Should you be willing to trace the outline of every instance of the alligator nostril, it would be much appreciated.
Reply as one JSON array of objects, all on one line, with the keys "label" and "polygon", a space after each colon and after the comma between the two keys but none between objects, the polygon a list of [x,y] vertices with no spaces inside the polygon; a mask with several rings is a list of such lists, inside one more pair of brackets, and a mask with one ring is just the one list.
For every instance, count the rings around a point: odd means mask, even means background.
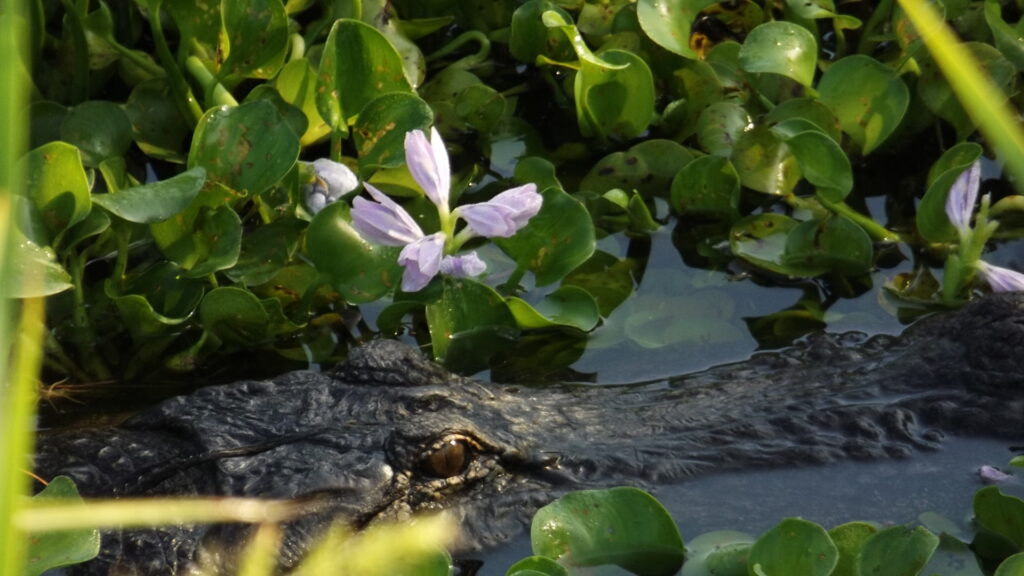
[{"label": "alligator nostril", "polygon": [[465,469],[471,456],[471,449],[465,440],[452,438],[441,444],[424,457],[423,465],[427,473],[437,478],[449,478],[462,473]]}]

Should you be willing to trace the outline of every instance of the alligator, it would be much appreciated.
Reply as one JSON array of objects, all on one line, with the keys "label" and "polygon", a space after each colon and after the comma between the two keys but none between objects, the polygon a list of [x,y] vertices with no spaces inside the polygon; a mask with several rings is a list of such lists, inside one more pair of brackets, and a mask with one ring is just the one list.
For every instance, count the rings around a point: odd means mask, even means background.
[{"label": "alligator", "polygon": [[[329,373],[301,371],[266,380],[213,386],[164,401],[111,428],[42,432],[35,467],[40,476],[70,475],[85,496],[174,495],[226,495],[289,499],[308,504],[304,515],[286,523],[281,565],[293,566],[324,527],[337,518],[357,528],[430,510],[449,509],[461,522],[463,551],[493,546],[520,532],[537,508],[568,491],[580,488],[673,483],[707,472],[733,468],[819,464],[841,459],[899,458],[939,447],[946,434],[993,436],[1017,440],[1024,437],[1024,295],[992,295],[957,311],[935,315],[911,326],[901,336],[819,335],[787,350],[755,354],[751,359],[663,382],[628,386],[565,385],[537,387],[483,383],[451,374],[409,347],[391,340],[374,341],[352,350],[346,363]],[[185,573],[205,545],[238,546],[247,528],[222,525],[124,531],[106,535],[100,557],[73,573]]]}]

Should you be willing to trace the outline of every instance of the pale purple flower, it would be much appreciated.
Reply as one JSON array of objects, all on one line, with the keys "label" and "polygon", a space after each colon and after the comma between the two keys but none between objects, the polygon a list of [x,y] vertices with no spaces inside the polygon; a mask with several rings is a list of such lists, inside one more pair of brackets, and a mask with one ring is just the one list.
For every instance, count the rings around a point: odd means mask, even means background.
[{"label": "pale purple flower", "polygon": [[468,226],[477,235],[491,238],[512,236],[540,211],[543,199],[537,192],[536,185],[532,183],[528,184],[502,192],[487,202],[464,205],[456,209],[455,214],[465,219]]},{"label": "pale purple flower", "polygon": [[402,290],[406,292],[413,292],[421,290],[437,275],[441,268],[445,241],[445,235],[439,232],[424,237],[406,245],[402,250],[398,258],[398,263],[405,267],[402,282]]},{"label": "pale purple flower", "polygon": [[1024,274],[1013,270],[989,264],[983,261],[979,260],[975,265],[979,274],[990,286],[994,292],[1011,292],[1024,291]]},{"label": "pale purple flower", "polygon": [[977,199],[980,186],[980,162],[976,162],[961,174],[951,187],[947,197],[945,211],[951,223],[960,231],[965,231],[969,229],[971,219]]},{"label": "pale purple flower", "polygon": [[388,246],[405,246],[423,238],[424,234],[419,226],[407,211],[383,193],[368,183],[363,184],[374,200],[374,202],[358,196],[354,200],[351,214],[353,226],[363,237],[372,242]]},{"label": "pale purple flower", "polygon": [[428,197],[440,210],[448,211],[450,187],[450,168],[448,156],[443,142],[436,128],[432,128],[430,141],[421,130],[414,130],[406,134],[405,142],[405,153],[407,166],[414,179],[420,186]]},{"label": "pale purple flower", "polygon": [[983,483],[989,484],[1004,483],[1014,477],[992,466],[984,465],[978,469],[978,474]]},{"label": "pale purple flower", "polygon": [[482,274],[486,269],[486,265],[479,257],[474,250],[465,254],[445,257],[442,261],[440,267],[440,272],[448,276],[455,277],[473,277]]},{"label": "pale purple flower", "polygon": [[306,206],[312,214],[316,214],[329,204],[334,202],[346,194],[350,193],[358,187],[359,183],[358,179],[354,172],[345,165],[326,158],[320,158],[308,164],[312,167],[314,174],[314,180],[306,190]]}]

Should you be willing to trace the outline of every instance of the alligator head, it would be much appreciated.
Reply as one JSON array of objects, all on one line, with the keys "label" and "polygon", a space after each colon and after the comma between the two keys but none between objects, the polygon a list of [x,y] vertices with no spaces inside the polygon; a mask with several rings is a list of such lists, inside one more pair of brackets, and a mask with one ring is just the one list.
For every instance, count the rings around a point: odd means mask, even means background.
[{"label": "alligator head", "polygon": [[[1024,411],[1024,297],[989,297],[961,311],[920,322],[899,338],[825,334],[797,347],[666,382],[636,386],[515,387],[481,383],[450,374],[406,346],[381,340],[353,351],[348,362],[334,373],[295,372],[268,381],[245,381],[203,389],[150,408],[115,428],[40,435],[37,469],[44,477],[64,472],[75,479],[85,495],[210,494],[290,499],[307,504],[307,514],[287,525],[283,564],[292,565],[330,521],[341,517],[357,527],[441,508],[452,511],[463,525],[462,549],[498,544],[521,530],[536,509],[563,492],[584,487],[675,482],[704,471],[735,467],[798,465],[848,458],[899,457],[938,445],[945,432],[1024,437],[1020,416]],[[87,570],[103,574],[111,564],[132,565],[142,573],[168,573],[191,563],[203,541],[231,546],[245,533],[239,526],[217,526],[128,532],[107,539],[102,557]]]}]

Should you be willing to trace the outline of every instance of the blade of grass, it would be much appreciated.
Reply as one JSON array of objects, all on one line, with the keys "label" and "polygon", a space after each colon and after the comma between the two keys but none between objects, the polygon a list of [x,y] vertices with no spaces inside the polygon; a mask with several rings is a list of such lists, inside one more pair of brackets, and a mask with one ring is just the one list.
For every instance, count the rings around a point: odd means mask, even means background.
[{"label": "blade of grass", "polygon": [[983,68],[968,52],[934,10],[925,0],[899,0],[905,11],[966,111],[977,124],[982,134],[989,142],[1012,175],[1018,192],[1024,194],[1024,134],[1021,129],[1019,113],[1013,110],[1007,102],[1007,96],[1001,93],[982,72]]}]

